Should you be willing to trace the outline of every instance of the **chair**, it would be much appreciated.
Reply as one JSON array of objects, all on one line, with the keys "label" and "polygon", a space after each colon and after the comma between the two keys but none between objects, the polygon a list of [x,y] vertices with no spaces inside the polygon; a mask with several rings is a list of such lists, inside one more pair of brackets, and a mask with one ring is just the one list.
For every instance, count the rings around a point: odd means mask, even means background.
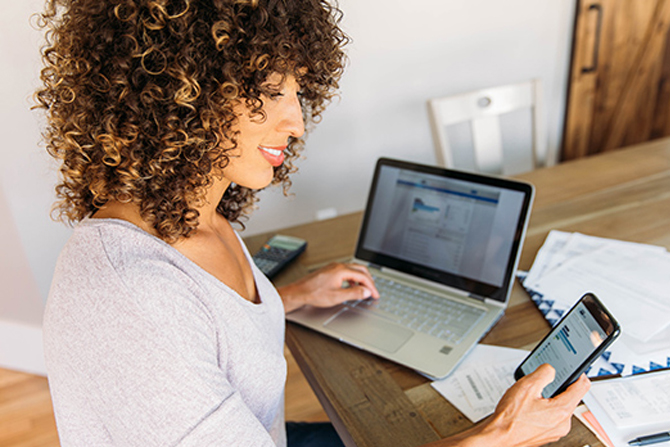
[{"label": "chair", "polygon": [[437,161],[441,166],[490,174],[511,175],[532,170],[538,167],[538,154],[546,154],[547,143],[541,113],[541,84],[539,80],[532,80],[527,82],[475,91],[448,97],[435,98],[428,101],[428,108]]}]

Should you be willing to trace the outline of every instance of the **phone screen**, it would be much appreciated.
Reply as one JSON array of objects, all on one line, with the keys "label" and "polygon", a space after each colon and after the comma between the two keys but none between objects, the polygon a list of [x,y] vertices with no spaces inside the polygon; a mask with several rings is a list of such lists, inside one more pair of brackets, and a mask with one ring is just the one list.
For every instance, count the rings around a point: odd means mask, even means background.
[{"label": "phone screen", "polygon": [[608,345],[618,333],[618,326],[592,294],[588,294],[583,297],[532,352],[519,368],[521,376],[529,374],[542,364],[547,363],[551,364],[556,372],[555,379],[545,387],[542,393],[543,397],[552,397],[568,381],[574,381],[589,365],[605,347],[604,342]]}]

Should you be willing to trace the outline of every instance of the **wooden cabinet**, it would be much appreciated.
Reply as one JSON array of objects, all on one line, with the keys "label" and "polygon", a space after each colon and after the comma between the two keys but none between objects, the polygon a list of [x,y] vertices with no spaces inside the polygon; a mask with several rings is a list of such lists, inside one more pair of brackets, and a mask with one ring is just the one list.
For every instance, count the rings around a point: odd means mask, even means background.
[{"label": "wooden cabinet", "polygon": [[561,160],[568,160],[670,135],[670,4],[670,0],[578,0],[575,24],[569,88]]}]

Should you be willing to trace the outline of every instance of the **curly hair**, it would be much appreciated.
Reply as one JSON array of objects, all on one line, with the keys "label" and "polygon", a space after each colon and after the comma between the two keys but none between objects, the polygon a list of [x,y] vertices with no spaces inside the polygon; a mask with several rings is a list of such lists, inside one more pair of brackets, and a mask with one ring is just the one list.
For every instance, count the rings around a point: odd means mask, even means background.
[{"label": "curly hair", "polygon": [[[138,205],[142,218],[152,226],[160,237],[169,242],[191,235],[198,225],[197,204],[201,201],[215,171],[228,165],[228,152],[236,147],[234,106],[243,101],[253,114],[264,116],[262,95],[269,94],[265,82],[270,74],[295,75],[302,89],[301,101],[305,123],[317,122],[325,106],[335,93],[346,60],[342,48],[349,40],[338,26],[342,11],[323,0],[47,0],[45,11],[39,17],[46,34],[41,75],[43,86],[36,93],[37,107],[46,110],[48,122],[44,135],[48,152],[61,163],[54,213],[59,220],[74,223],[86,217],[111,200]],[[256,200],[255,191],[234,184],[229,187],[216,210],[231,222],[240,222]],[[273,184],[282,184],[285,192],[290,185],[289,174],[295,171],[293,162],[303,147],[303,140],[292,138],[286,151],[286,162],[274,171]]]}]

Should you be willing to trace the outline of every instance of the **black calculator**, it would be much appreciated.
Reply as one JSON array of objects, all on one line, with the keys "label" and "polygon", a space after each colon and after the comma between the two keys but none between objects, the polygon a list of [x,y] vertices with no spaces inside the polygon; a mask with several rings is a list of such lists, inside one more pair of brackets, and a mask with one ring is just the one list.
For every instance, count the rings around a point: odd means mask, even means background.
[{"label": "black calculator", "polygon": [[280,235],[275,235],[267,241],[259,251],[254,254],[252,258],[257,266],[268,278],[272,278],[302,253],[305,249],[307,245],[306,241],[302,239],[290,236]]}]

